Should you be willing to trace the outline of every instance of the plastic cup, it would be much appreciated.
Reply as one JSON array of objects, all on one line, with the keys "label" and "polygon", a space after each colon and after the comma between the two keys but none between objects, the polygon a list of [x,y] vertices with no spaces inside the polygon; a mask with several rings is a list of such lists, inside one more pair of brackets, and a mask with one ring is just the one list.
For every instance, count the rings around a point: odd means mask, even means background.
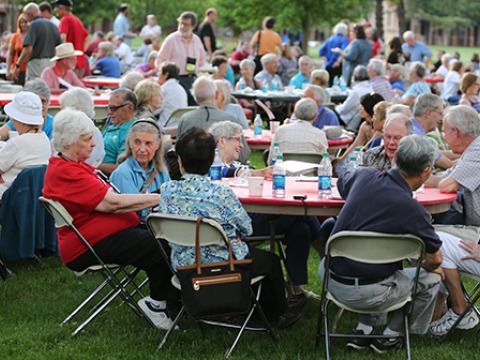
[{"label": "plastic cup", "polygon": [[273,135],[277,130],[280,125],[280,121],[270,121],[269,124],[270,130]]},{"label": "plastic cup", "polygon": [[248,182],[249,194],[251,196],[262,196],[263,193],[264,179],[263,177],[249,177],[247,178]]}]

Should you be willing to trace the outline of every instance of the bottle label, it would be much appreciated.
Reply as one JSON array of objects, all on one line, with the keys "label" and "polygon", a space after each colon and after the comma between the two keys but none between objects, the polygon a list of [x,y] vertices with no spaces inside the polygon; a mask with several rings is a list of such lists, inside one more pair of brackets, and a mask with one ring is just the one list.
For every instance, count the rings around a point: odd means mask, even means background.
[{"label": "bottle label", "polygon": [[254,135],[262,135],[262,126],[256,125],[254,127]]},{"label": "bottle label", "polygon": [[285,175],[273,175],[272,183],[273,189],[274,190],[285,190]]},{"label": "bottle label", "polygon": [[318,179],[318,190],[331,190],[331,176],[319,176]]},{"label": "bottle label", "polygon": [[210,169],[210,176],[211,180],[221,180],[221,166],[212,166]]}]

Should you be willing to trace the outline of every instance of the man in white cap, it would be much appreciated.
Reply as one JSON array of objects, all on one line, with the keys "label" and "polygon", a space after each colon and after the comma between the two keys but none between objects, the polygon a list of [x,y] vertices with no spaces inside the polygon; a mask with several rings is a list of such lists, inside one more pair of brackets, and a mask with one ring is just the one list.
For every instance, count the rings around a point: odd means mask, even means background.
[{"label": "man in white cap", "polygon": [[75,86],[81,87],[85,87],[83,83],[79,79],[73,70],[75,69],[77,58],[78,55],[83,55],[83,52],[74,49],[73,44],[69,43],[59,44],[55,49],[55,56],[50,60],[56,62],[50,67],[44,69],[40,77],[46,82],[50,89],[55,90],[68,89]]},{"label": "man in white cap", "polygon": [[13,182],[17,176],[24,168],[49,164],[48,161],[51,155],[51,149],[50,142],[45,133],[41,130],[44,120],[42,113],[42,103],[39,96],[30,92],[23,91],[16,94],[12,102],[3,107],[5,112],[9,117],[19,135],[10,138],[0,152],[0,196],[4,193]]}]

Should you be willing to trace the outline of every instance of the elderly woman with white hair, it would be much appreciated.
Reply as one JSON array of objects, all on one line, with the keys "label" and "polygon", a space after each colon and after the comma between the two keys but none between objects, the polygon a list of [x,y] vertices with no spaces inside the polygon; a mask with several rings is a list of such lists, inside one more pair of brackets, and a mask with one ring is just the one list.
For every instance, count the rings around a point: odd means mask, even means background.
[{"label": "elderly woman with white hair", "polygon": [[333,29],[333,35],[327,39],[319,49],[319,56],[325,58],[326,62],[325,67],[330,76],[328,86],[332,88],[334,78],[342,76],[342,61],[341,56],[337,53],[333,52],[332,49],[339,48],[343,50],[347,47],[349,43],[348,37],[348,26],[344,23],[340,21]]},{"label": "elderly woman with white hair", "polygon": [[236,90],[242,90],[248,88],[255,90],[261,90],[264,84],[259,80],[254,78],[255,68],[256,70],[256,65],[254,61],[249,59],[245,59],[240,62],[240,71],[242,76],[239,80],[236,85]]},{"label": "elderly woman with white hair", "polygon": [[[61,203],[73,218],[74,223],[104,262],[122,265],[132,265],[145,271],[148,275],[150,288],[150,298],[142,298],[138,304],[145,314],[158,328],[169,329],[173,323],[167,312],[167,301],[177,301],[178,293],[170,283],[170,274],[167,263],[163,259],[152,236],[147,229],[139,227],[139,219],[135,212],[147,207],[157,206],[160,201],[160,194],[117,194],[112,187],[97,176],[96,169],[85,162],[95,146],[93,138],[94,124],[84,113],[71,109],[65,109],[56,114],[53,133],[53,144],[58,153],[50,159],[46,172],[43,193],[45,197]],[[62,262],[73,271],[84,271],[87,267],[98,264],[96,260],[69,227],[58,228],[59,248]]]},{"label": "elderly woman with white hair", "polygon": [[[89,91],[82,88],[74,87],[61,94],[59,98],[60,105],[62,109],[69,108],[81,111],[92,120],[95,114],[93,97]],[[105,155],[104,142],[103,137],[99,129],[95,126],[94,131],[93,139],[95,143],[95,146],[89,158],[85,162],[97,168],[101,163]]]},{"label": "elderly woman with white hair", "polygon": [[28,92],[19,92],[15,96],[12,102],[8,104],[4,107],[4,111],[8,115],[18,134],[18,135],[8,140],[0,151],[0,196],[5,192],[24,168],[43,165],[46,165],[51,154],[51,146],[48,138],[40,128],[43,124],[42,107],[40,98],[35,94]]},{"label": "elderly woman with white hair", "polygon": [[[119,157],[119,166],[111,175],[110,179],[122,193],[130,194],[151,193],[158,193],[162,183],[171,180],[165,165],[162,142],[162,134],[159,126],[154,120],[145,118],[139,118],[131,127],[128,134],[125,151]],[[137,212],[141,220],[145,219],[149,212],[149,207]]]},{"label": "elderly woman with white hair", "polygon": [[237,104],[232,103],[231,100],[230,88],[228,84],[223,80],[214,80],[217,89],[216,96],[216,104],[219,110],[225,111],[231,114],[237,118],[241,125],[243,129],[249,129],[249,125],[243,110],[241,106]]}]

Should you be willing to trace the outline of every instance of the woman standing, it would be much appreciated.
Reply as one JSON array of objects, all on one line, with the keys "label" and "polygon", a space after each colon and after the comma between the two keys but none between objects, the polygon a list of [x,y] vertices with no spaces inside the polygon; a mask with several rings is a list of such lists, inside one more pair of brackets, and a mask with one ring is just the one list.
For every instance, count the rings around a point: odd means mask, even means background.
[{"label": "woman standing", "polygon": [[275,20],[273,17],[266,17],[263,21],[262,26],[262,30],[257,31],[252,38],[250,43],[252,47],[255,51],[255,59],[256,69],[255,74],[262,70],[262,66],[260,60],[263,55],[271,53],[275,54],[277,46],[282,52],[283,48],[282,41],[280,36],[277,32],[273,31]]},{"label": "woman standing", "polygon": [[8,51],[7,62],[7,68],[6,79],[13,79],[15,84],[24,85],[27,65],[27,63],[22,64],[19,69],[19,73],[16,79],[13,78],[13,75],[16,69],[16,64],[18,60],[19,56],[23,49],[23,42],[29,25],[26,17],[23,13],[18,16],[17,22],[17,32],[13,34],[10,39]]}]

